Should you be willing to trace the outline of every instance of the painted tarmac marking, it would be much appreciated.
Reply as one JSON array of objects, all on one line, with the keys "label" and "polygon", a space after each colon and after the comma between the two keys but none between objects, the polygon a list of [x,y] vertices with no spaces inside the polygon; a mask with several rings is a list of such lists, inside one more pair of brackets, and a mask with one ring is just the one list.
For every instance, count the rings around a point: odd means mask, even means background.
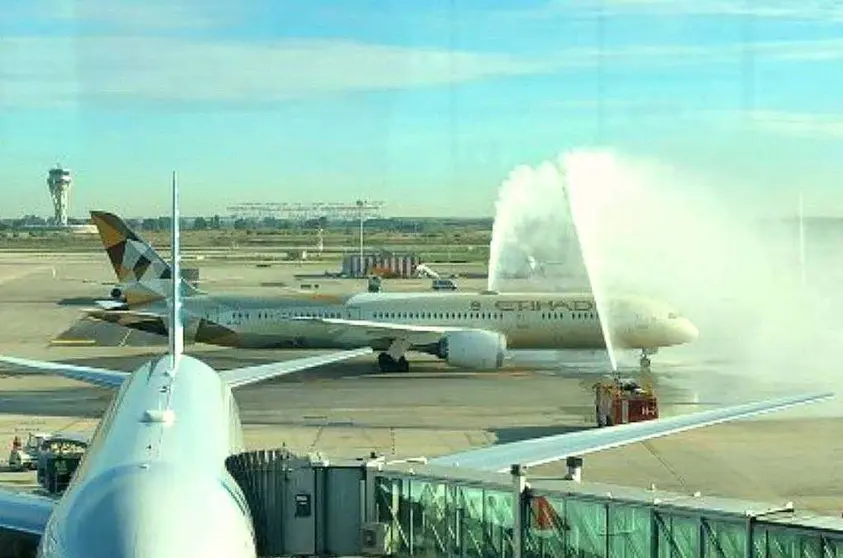
[{"label": "painted tarmac marking", "polygon": [[13,275],[5,277],[0,278],[0,285],[13,281],[21,279],[38,272],[51,269],[53,269],[49,267],[43,266],[32,269]]},{"label": "painted tarmac marking", "polygon": [[96,339],[54,339],[50,341],[50,345],[92,345],[96,344]]}]

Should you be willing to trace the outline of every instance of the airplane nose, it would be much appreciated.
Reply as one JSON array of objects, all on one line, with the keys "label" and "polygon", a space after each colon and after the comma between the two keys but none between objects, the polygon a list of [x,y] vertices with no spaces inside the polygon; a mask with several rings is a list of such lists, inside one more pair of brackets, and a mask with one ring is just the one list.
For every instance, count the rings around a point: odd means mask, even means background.
[{"label": "airplane nose", "polygon": [[680,343],[689,343],[698,339],[699,335],[699,330],[689,319],[682,319],[682,323],[679,327],[679,333]]}]

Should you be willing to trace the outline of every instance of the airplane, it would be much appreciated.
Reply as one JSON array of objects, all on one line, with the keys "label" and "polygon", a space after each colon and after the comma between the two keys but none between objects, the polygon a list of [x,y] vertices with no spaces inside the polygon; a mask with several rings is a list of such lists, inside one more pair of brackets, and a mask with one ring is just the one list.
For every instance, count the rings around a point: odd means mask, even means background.
[{"label": "airplane", "polygon": [[[183,281],[186,311],[186,330],[189,341],[240,348],[290,348],[345,349],[367,346],[379,352],[378,365],[381,372],[409,372],[408,350],[431,354],[456,367],[486,370],[502,368],[508,349],[582,349],[603,350],[606,346],[596,303],[591,293],[563,293],[431,292],[397,293],[371,292],[342,295],[319,293],[287,293],[256,297],[226,294],[209,294]],[[166,336],[166,287],[171,271],[165,260],[116,214],[93,210],[91,214],[122,290],[109,300],[97,301],[98,308],[87,311],[92,318]],[[650,368],[650,357],[661,347],[690,343],[700,334],[691,321],[663,303],[638,296],[627,296],[610,300],[608,313],[613,348],[641,350],[640,366],[645,370]]]},{"label": "airplane", "polygon": [[[0,489],[0,528],[38,537],[38,558],[125,558],[143,556],[170,558],[192,555],[207,557],[256,558],[255,538],[250,510],[242,491],[225,467],[225,458],[242,450],[242,430],[232,388],[370,352],[371,348],[218,372],[197,359],[183,353],[183,309],[179,283],[179,247],[177,188],[173,174],[173,237],[172,278],[168,300],[169,342],[168,353],[147,362],[131,373],[92,367],[0,356],[0,362],[57,374],[117,391],[98,426],[68,488],[58,500],[22,492]],[[788,397],[777,401],[748,404],[623,426],[540,438],[463,452],[434,459],[436,465],[500,471],[517,462],[529,466],[790,407],[829,398],[830,395]]]}]

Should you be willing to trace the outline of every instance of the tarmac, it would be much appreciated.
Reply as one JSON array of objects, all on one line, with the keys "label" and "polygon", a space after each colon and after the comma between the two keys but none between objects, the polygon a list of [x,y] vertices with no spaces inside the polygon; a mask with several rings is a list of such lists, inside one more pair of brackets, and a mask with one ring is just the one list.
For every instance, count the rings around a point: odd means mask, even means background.
[{"label": "tarmac", "polygon": [[[494,372],[469,372],[450,368],[430,356],[413,357],[410,374],[378,374],[372,356],[246,387],[236,391],[249,449],[286,446],[296,452],[319,452],[330,459],[362,457],[373,451],[390,456],[432,456],[503,442],[595,427],[592,385],[604,375],[605,363],[600,354],[561,353],[528,356]],[[843,439],[838,416],[791,410],[757,420],[735,422],[586,456],[583,480],[736,498],[774,503],[793,501],[796,507],[839,516],[843,509]],[[96,299],[108,297],[113,276],[103,252],[64,255],[4,251],[0,253],[0,352],[6,355],[80,363],[129,371],[153,355],[165,352],[165,339],[85,319],[82,311]],[[48,375],[12,373],[0,367],[0,463],[14,436],[36,431],[92,433],[112,394],[107,390]],[[663,416],[778,395],[766,385],[763,391],[736,381],[712,358],[678,350],[653,357],[653,374]],[[198,261],[204,290],[260,294],[300,285],[293,275],[333,270],[337,264],[276,264],[258,267],[254,262],[226,262],[209,258]],[[187,351],[219,369],[310,355],[319,351],[245,351],[190,344]],[[366,289],[363,281],[310,278],[302,281],[323,292]],[[35,485],[32,473],[0,472],[0,484],[27,487]],[[428,280],[385,281],[384,290],[429,289]],[[530,474],[550,476],[563,474],[564,463],[535,468]],[[483,289],[483,281],[460,281],[460,287]]]}]

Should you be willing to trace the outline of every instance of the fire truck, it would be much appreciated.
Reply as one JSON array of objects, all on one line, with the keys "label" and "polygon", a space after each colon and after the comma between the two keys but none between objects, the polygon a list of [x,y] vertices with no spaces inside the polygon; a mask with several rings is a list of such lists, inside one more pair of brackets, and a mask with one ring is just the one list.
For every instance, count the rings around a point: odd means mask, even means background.
[{"label": "fire truck", "polygon": [[611,380],[601,381],[594,385],[596,422],[599,427],[610,426],[656,419],[659,415],[658,406],[658,399],[652,389],[642,387],[634,381],[629,379],[612,378]]}]

